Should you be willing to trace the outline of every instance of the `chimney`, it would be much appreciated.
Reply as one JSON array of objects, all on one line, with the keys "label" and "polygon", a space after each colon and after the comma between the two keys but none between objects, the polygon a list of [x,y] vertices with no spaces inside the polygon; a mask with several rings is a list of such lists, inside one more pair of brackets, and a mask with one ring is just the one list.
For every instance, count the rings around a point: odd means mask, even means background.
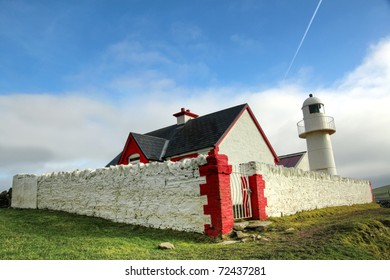
[{"label": "chimney", "polygon": [[172,115],[177,118],[177,125],[185,124],[186,122],[190,120],[198,117],[199,115],[192,113],[189,109],[181,108],[181,111]]}]

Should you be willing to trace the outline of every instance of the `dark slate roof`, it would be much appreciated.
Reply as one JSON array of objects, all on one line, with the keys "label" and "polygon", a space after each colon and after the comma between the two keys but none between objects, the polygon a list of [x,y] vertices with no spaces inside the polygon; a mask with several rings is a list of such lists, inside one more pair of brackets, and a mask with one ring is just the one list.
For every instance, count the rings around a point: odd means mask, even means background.
[{"label": "dark slate roof", "polygon": [[137,143],[144,155],[150,160],[161,160],[162,158],[165,145],[168,144],[168,140],[164,139],[165,138],[156,137],[148,135],[144,135],[135,133],[131,133],[134,139]]},{"label": "dark slate roof", "polygon": [[183,125],[175,125],[147,133],[146,135],[160,137],[170,140],[164,157],[169,157],[202,149],[215,146],[229,128],[247,105],[244,104],[206,115],[188,121]]},{"label": "dark slate roof", "polygon": [[[170,157],[203,149],[216,146],[243,111],[248,106],[246,104],[236,106],[196,118],[188,121],[184,124],[178,125],[173,125],[143,134],[131,133],[145,156],[150,160],[164,160],[164,158]],[[117,157],[110,162],[107,166],[118,164],[122,153],[120,153]]]},{"label": "dark slate roof", "polygon": [[118,165],[118,163],[122,155],[122,152],[120,153],[111,161],[106,165],[106,167]]},{"label": "dark slate roof", "polygon": [[304,155],[306,154],[305,150],[304,152],[302,152],[291,154],[279,156],[279,162],[276,164],[286,167],[296,167],[296,166]]}]

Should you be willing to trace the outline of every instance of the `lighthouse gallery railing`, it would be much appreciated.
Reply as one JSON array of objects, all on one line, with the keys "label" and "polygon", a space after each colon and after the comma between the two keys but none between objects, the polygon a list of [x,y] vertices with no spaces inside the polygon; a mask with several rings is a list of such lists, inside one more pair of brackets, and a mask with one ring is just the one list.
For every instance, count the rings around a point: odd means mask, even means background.
[{"label": "lighthouse gallery railing", "polygon": [[315,116],[312,118],[304,119],[297,123],[298,132],[299,136],[303,136],[308,133],[314,131],[323,130],[327,130],[331,134],[333,134],[336,130],[334,119],[333,117],[327,116]]}]

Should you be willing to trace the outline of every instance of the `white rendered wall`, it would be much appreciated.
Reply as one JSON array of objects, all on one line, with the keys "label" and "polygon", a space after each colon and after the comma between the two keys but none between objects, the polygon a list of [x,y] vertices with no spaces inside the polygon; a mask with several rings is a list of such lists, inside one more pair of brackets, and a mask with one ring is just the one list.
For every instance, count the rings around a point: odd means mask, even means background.
[{"label": "white rendered wall", "polygon": [[336,206],[344,206],[356,204],[372,203],[372,194],[369,180],[359,180],[334,176],[319,172],[305,171],[297,169],[252,162],[245,164],[245,168],[249,175],[260,174],[265,182],[265,188],[264,193],[267,200],[266,214],[270,217],[278,217],[284,215],[291,215],[303,211]]},{"label": "white rendered wall", "polygon": [[300,161],[298,163],[296,167],[296,168],[301,169],[305,171],[310,171],[310,167],[308,158],[308,154],[306,152],[302,157]]},{"label": "white rendered wall", "polygon": [[205,157],[201,156],[194,159],[188,159],[175,163],[171,162],[129,165],[123,165],[100,169],[55,173],[39,176],[37,181],[38,189],[38,208],[64,211],[84,215],[101,217],[112,221],[158,228],[169,228],[183,231],[204,232],[204,224],[210,224],[210,216],[204,216],[203,205],[207,203],[207,198],[200,195],[199,184],[205,183],[205,179],[199,176],[199,166],[206,163]]},{"label": "white rendered wall", "polygon": [[[30,175],[14,175],[12,206],[19,208],[33,208],[57,210],[79,214],[100,217],[118,222],[147,226],[157,228],[166,228],[203,233],[205,224],[210,224],[210,217],[204,214],[203,207],[207,202],[207,198],[200,195],[200,189],[199,185],[205,183],[204,177],[199,177],[199,166],[207,163],[204,155],[194,159],[186,159],[175,163],[171,162],[115,166],[101,169],[54,173],[40,176]],[[294,214],[301,211],[334,206],[368,203],[372,202],[372,195],[369,181],[344,178],[317,172],[309,172],[298,169],[286,168],[272,164],[251,162],[243,165],[248,175],[261,174],[265,182],[265,196],[267,200],[266,214],[271,217]]]},{"label": "white rendered wall", "polygon": [[15,175],[13,179],[11,207],[16,208],[26,208],[37,209],[37,176],[29,174],[24,174],[22,175]]},{"label": "white rendered wall", "polygon": [[246,162],[253,161],[263,162],[270,164],[274,164],[274,157],[256,126],[247,110],[246,110],[232,128],[228,134],[219,146],[219,153],[228,155],[229,160],[229,164],[235,165]]}]

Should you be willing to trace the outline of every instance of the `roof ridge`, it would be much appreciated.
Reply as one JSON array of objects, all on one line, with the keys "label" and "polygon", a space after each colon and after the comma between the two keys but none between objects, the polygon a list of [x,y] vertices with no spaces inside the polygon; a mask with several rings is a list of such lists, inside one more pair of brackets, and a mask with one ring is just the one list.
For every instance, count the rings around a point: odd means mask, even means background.
[{"label": "roof ridge", "polygon": [[[199,117],[192,119],[187,122],[188,123],[191,121],[195,121],[211,115],[217,114],[225,111],[235,109],[235,108],[248,106],[247,102],[242,104],[233,106],[228,108],[222,109],[218,111],[209,113],[204,115],[200,115]],[[165,129],[172,128],[177,127],[175,128],[180,128],[186,125],[186,123],[178,125],[177,124],[169,125],[155,130],[148,132],[142,135],[148,135],[152,136],[150,134],[165,130]],[[156,137],[158,136],[153,136]],[[172,134],[171,136],[173,136]]]},{"label": "roof ridge", "polygon": [[130,132],[130,134],[143,137],[148,137],[152,138],[161,139],[168,140],[162,137],[155,136],[147,134],[138,133],[134,132]]},{"label": "roof ridge", "polygon": [[191,119],[194,120],[201,118],[206,117],[210,115],[222,113],[222,112],[238,108],[239,107],[243,107],[243,108],[249,104],[245,103],[242,103],[244,104],[237,105],[227,108],[214,112],[209,113],[205,115],[199,116],[199,117],[195,119]]}]

